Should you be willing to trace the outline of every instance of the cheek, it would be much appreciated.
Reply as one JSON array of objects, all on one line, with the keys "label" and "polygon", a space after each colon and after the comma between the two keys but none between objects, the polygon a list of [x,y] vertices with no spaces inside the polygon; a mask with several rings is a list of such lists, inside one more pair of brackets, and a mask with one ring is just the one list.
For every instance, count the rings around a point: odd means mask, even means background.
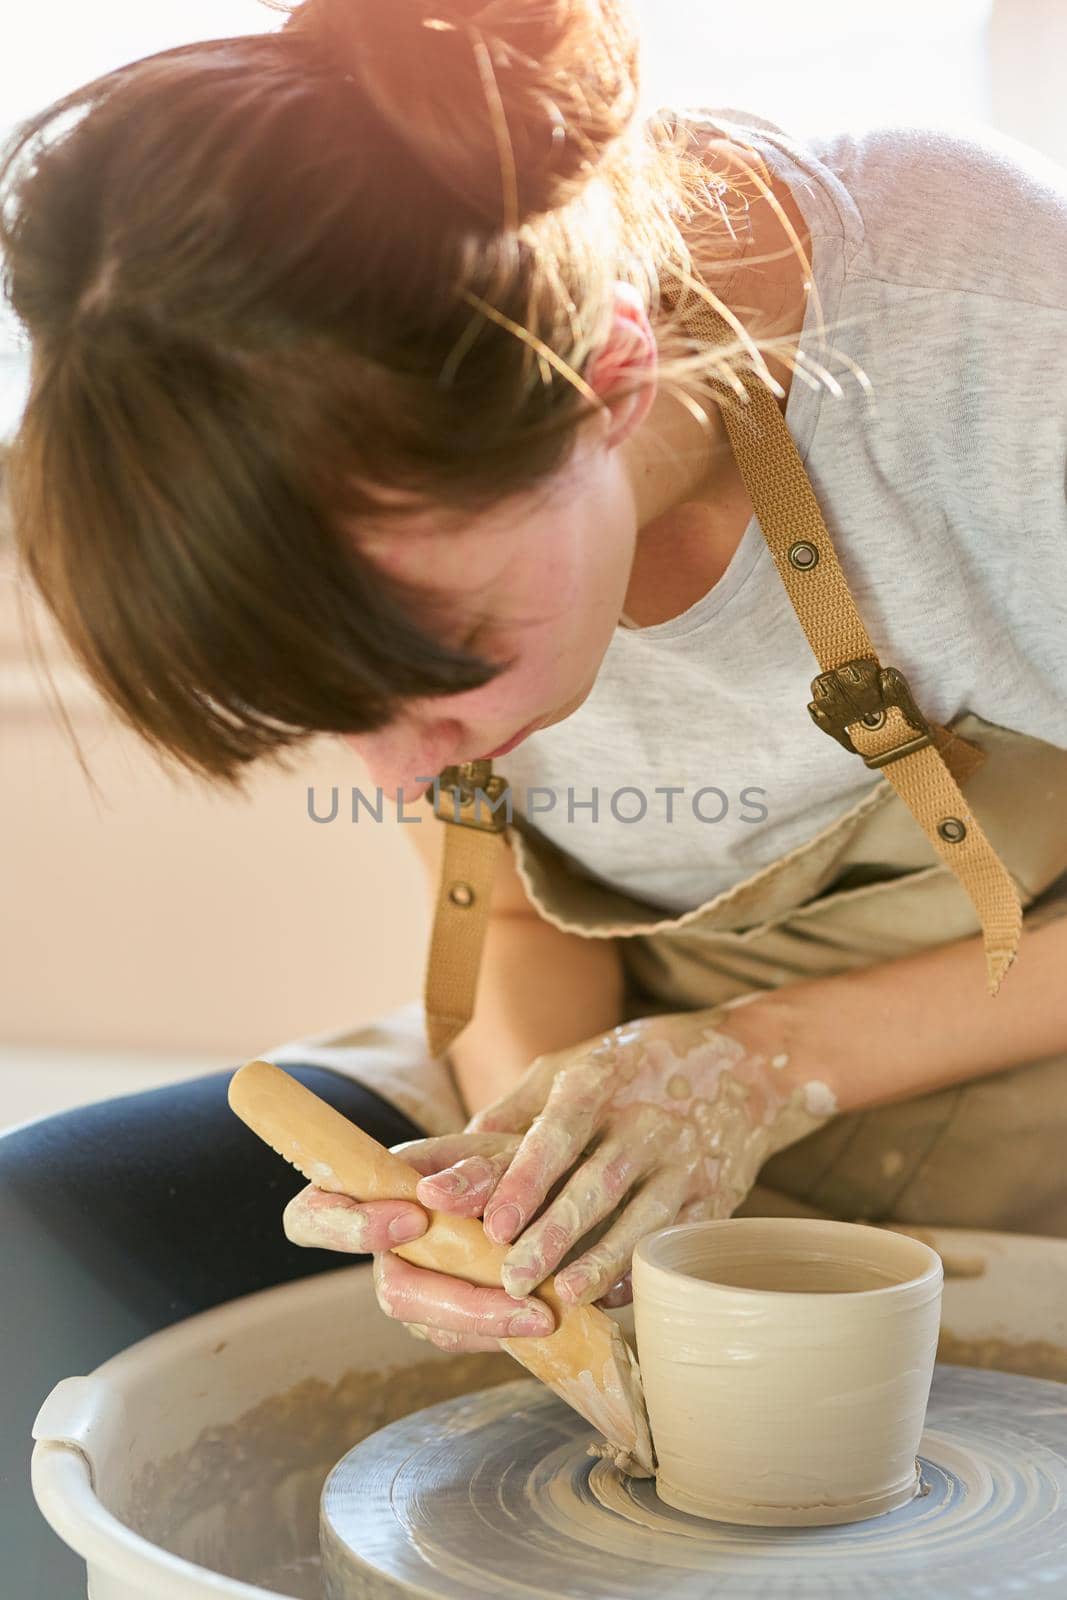
[{"label": "cheek", "polygon": [[555,706],[560,685],[566,683],[567,677],[565,666],[550,641],[539,638],[535,644],[528,639],[512,647],[517,655],[516,664],[489,683],[467,693],[453,702],[456,712],[465,722],[499,728],[507,724],[519,724],[539,716]]},{"label": "cheek", "polygon": [[497,658],[514,658],[514,663],[489,683],[462,696],[465,716],[474,712],[490,721],[514,720],[517,712],[535,716],[555,709],[575,692],[577,678],[586,676],[589,667],[587,618],[590,597],[581,586],[586,580],[584,573],[568,571],[564,562],[556,562],[551,569],[557,581],[545,581],[550,573],[540,574],[536,590],[527,589],[522,601],[528,614],[542,619],[534,625],[501,630],[488,652]]},{"label": "cheek", "polygon": [[573,675],[576,671],[584,677],[598,665],[609,643],[624,603],[632,560],[632,543],[613,518],[613,508],[606,504],[600,526],[585,528],[585,537],[572,548],[558,552],[540,601],[546,610],[554,613],[548,649]]}]

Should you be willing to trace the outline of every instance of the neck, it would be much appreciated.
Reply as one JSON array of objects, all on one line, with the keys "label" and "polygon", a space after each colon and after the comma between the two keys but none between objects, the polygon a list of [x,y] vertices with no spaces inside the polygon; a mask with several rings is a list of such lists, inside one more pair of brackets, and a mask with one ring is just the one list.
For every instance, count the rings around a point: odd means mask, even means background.
[{"label": "neck", "polygon": [[[752,516],[751,500],[731,448],[719,405],[709,401],[702,406],[707,421],[700,420],[677,394],[660,391],[641,425],[622,448],[634,498],[638,532],[623,613],[633,622],[647,627],[681,614],[706,593],[724,573]],[[782,252],[783,225],[770,205],[750,208],[755,225],[737,255],[735,269],[716,291],[753,339],[785,338],[790,346],[798,342],[806,311],[811,241],[801,212],[787,187],[775,185],[775,196],[795,230],[804,257],[803,268],[791,249]],[[783,360],[764,350],[768,370],[785,392],[777,403],[785,413],[793,371]]]},{"label": "neck", "polygon": [[716,479],[724,476],[734,460],[718,407],[707,407],[708,425],[702,425],[683,402],[671,393],[660,391],[641,427],[624,447],[636,511],[639,535],[679,506],[713,491]]},{"label": "neck", "polygon": [[[701,273],[699,239],[692,241],[696,273],[713,285],[719,300],[729,308],[752,338],[799,338],[806,311],[811,242],[805,219],[788,184],[771,180],[771,201],[765,195],[747,204],[728,270],[722,271],[729,256],[720,237],[715,244],[714,264]],[[644,422],[624,447],[641,532],[680,506],[696,501],[716,504],[720,493],[736,482],[737,469],[718,405],[705,403],[706,423],[698,420],[686,404],[671,393],[659,393]],[[722,137],[707,142],[714,173],[731,175],[750,196],[750,154]],[[785,362],[765,351],[767,366],[788,397],[792,371]],[[799,261],[782,223],[785,216],[801,248]],[[785,411],[786,398],[778,402]]]}]

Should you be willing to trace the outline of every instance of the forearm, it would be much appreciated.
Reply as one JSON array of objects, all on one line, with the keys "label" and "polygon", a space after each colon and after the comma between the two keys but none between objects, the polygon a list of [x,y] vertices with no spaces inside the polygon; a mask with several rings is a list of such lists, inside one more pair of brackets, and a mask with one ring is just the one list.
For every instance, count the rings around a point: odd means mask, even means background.
[{"label": "forearm", "polygon": [[1067,1050],[1067,917],[1025,931],[1017,959],[995,999],[988,994],[980,936],[858,971],[790,985],[769,995],[749,1017],[737,1012],[738,1027],[757,1025],[770,1049],[773,1043],[790,1058],[784,1072],[800,1083],[818,1077],[832,1089],[841,1113],[917,1096]]},{"label": "forearm", "polygon": [[481,966],[475,1016],[448,1052],[469,1116],[508,1092],[537,1056],[564,1048],[616,1025],[622,1016],[623,980],[617,947],[612,940],[586,939],[561,932],[535,914],[519,912],[491,917]]},{"label": "forearm", "polygon": [[[475,1120],[480,1132],[522,1134],[483,1206],[488,1236],[509,1247],[501,1278],[510,1295],[527,1294],[562,1262],[610,1212],[612,1224],[555,1278],[563,1303],[578,1304],[624,1292],[624,1277],[637,1241],[670,1222],[730,1216],[753,1187],[766,1160],[844,1113],[917,1096],[1067,1050],[1067,917],[1027,930],[1018,961],[995,1000],[988,995],[981,939],[975,938],[859,971],[740,995],[726,1004],[630,1019],[608,1029],[575,1012],[557,1032],[563,1043],[551,1054],[542,1030],[554,1000],[537,979],[521,991],[538,1026],[520,1056],[543,1055],[506,1094]],[[498,994],[513,1021],[516,995],[505,986]]]}]

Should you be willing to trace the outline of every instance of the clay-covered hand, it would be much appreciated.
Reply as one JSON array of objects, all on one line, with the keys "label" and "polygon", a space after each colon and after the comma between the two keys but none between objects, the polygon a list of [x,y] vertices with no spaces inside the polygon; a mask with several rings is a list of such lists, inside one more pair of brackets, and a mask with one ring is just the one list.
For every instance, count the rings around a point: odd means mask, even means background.
[{"label": "clay-covered hand", "polygon": [[601,1224],[597,1235],[555,1276],[555,1287],[565,1304],[589,1303],[610,1294],[614,1304],[628,1297],[628,1271],[634,1246],[646,1234],[672,1222],[729,1217],[751,1189],[764,1162],[777,1151],[811,1133],[837,1112],[833,1094],[822,1081],[798,1081],[776,1018],[759,1010],[760,995],[747,995],[717,1008],[635,1020],[570,1048],[537,1059],[512,1092],[471,1119],[468,1130],[523,1135],[484,1212],[485,1232],[498,1243],[512,1243],[501,1277],[512,1295],[528,1294]]},{"label": "clay-covered hand", "polygon": [[[293,1244],[373,1256],[377,1300],[386,1314],[404,1323],[411,1333],[450,1351],[496,1350],[502,1337],[541,1336],[553,1332],[555,1316],[540,1300],[524,1295],[514,1299],[501,1288],[483,1287],[409,1263],[390,1253],[393,1245],[419,1238],[429,1226],[428,1209],[478,1217],[520,1142],[516,1135],[481,1132],[410,1141],[391,1147],[423,1176],[415,1190],[421,1205],[401,1200],[361,1201],[308,1186],[296,1195],[285,1210],[282,1226]],[[433,1175],[447,1167],[447,1179],[439,1184]]]}]

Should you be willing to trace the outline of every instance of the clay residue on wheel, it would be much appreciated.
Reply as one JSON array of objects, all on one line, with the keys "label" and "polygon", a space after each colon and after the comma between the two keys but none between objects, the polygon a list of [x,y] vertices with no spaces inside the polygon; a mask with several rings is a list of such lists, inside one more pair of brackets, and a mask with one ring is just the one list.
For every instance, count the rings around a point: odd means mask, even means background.
[{"label": "clay residue on wheel", "polygon": [[375,1372],[354,1369],[334,1384],[311,1377],[266,1400],[231,1423],[204,1431],[190,1448],[145,1468],[132,1483],[125,1508],[111,1506],[131,1528],[162,1548],[220,1574],[303,1600],[323,1600],[318,1545],[319,1498],[327,1473],[352,1446],[386,1424],[439,1401],[514,1380],[515,1363],[503,1354],[475,1353],[385,1368]]},{"label": "clay residue on wheel", "polygon": [[875,1224],[891,1231],[903,1233],[926,1244],[941,1256],[945,1279],[981,1277],[987,1271],[987,1257],[980,1253],[968,1253],[951,1244],[946,1246],[931,1229],[893,1221]]},{"label": "clay residue on wheel", "polygon": [[949,1364],[995,1370],[1067,1383],[1067,1347],[1043,1340],[1019,1341],[988,1337],[965,1338],[942,1326],[937,1351],[937,1361]]},{"label": "clay residue on wheel", "polygon": [[382,1600],[400,1596],[462,1600],[545,1600],[578,1595],[594,1600],[687,1595],[746,1600],[784,1600],[802,1588],[822,1600],[854,1600],[861,1591],[884,1600],[917,1600],[921,1597],[1067,1593],[1067,1552],[1062,1535],[1063,1486],[1067,1479],[1061,1389],[1044,1381],[945,1365],[935,1370],[921,1456],[922,1500],[911,1514],[868,1518],[859,1526],[745,1526],[691,1516],[664,1503],[651,1480],[624,1476],[604,1460],[589,1463],[589,1431],[576,1413],[527,1379],[454,1401],[396,1424],[356,1447],[333,1474],[323,1502],[323,1539],[331,1600]]}]

